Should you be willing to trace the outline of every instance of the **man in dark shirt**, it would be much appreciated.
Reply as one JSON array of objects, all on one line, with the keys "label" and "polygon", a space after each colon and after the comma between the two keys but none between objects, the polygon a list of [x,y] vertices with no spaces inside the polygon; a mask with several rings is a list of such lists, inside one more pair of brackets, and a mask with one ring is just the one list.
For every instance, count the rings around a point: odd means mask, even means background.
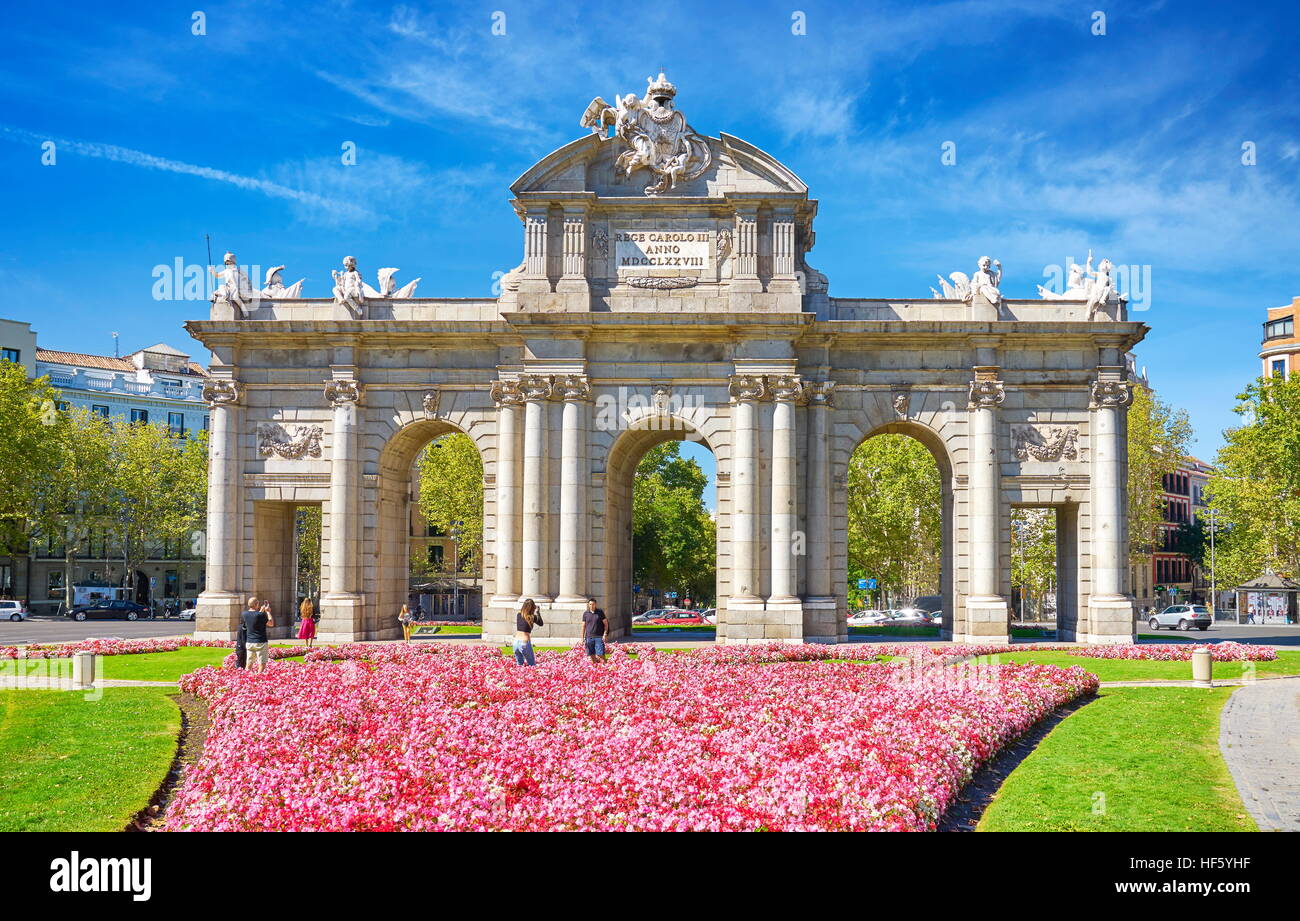
[{"label": "man in dark shirt", "polygon": [[264,601],[259,607],[256,597],[249,597],[248,608],[241,615],[241,622],[245,629],[248,667],[257,674],[263,672],[267,666],[269,641],[268,626],[275,626],[269,603]]},{"label": "man in dark shirt", "polygon": [[583,633],[585,650],[592,663],[607,662],[606,644],[608,629],[608,623],[605,613],[597,605],[595,597],[588,599],[586,611],[583,615]]}]

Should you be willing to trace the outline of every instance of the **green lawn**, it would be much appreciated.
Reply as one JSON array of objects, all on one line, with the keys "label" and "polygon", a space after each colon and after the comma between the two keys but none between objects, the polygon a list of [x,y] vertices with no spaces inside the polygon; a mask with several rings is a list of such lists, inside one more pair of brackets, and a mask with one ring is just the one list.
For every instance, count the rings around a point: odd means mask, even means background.
[{"label": "green lawn", "polygon": [[176,681],[183,675],[207,665],[218,665],[234,650],[225,648],[183,647],[173,652],[149,653],[100,657],[97,665],[102,671],[101,678],[119,680]]},{"label": "green lawn", "polygon": [[413,632],[413,636],[422,634],[427,635],[433,634],[446,635],[479,635],[482,631],[481,626],[475,625],[439,625],[426,627],[417,627]]},{"label": "green lawn", "polygon": [[[1137,660],[1086,658],[1059,651],[1024,651],[979,658],[978,662],[1004,663],[1008,662],[1050,664],[1064,666],[1078,665],[1097,675],[1101,681],[1168,680],[1191,680],[1191,662],[1165,662]],[[1213,676],[1219,679],[1239,679],[1247,676],[1252,667],[1254,676],[1300,675],[1300,650],[1278,651],[1278,659],[1270,662],[1215,662]]]},{"label": "green lawn", "polygon": [[99,700],[87,700],[84,694],[58,691],[0,690],[0,762],[3,766],[3,781],[0,785],[0,831],[119,831],[148,801],[164,780],[176,752],[181,713],[162,688],[116,688],[104,690]]},{"label": "green lawn", "polygon": [[1257,831],[1241,802],[1218,747],[1220,711],[1233,689],[1153,688],[1104,688],[1097,700],[1080,708],[1055,727],[1010,775],[985,812],[977,831]]}]

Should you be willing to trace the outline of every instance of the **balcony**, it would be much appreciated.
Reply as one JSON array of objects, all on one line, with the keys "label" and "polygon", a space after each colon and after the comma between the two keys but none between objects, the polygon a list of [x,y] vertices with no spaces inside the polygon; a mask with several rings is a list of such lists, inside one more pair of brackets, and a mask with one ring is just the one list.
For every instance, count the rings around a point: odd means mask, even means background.
[{"label": "balcony", "polygon": [[1268,342],[1272,340],[1294,338],[1294,317],[1282,317],[1263,323],[1263,341]]}]

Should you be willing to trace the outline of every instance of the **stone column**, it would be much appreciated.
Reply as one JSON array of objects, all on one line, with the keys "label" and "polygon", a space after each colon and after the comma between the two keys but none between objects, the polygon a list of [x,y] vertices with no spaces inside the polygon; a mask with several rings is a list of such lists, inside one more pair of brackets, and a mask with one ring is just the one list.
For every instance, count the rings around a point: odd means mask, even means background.
[{"label": "stone column", "polygon": [[588,519],[586,503],[586,489],[588,474],[586,459],[586,404],[590,394],[589,381],[582,375],[564,375],[555,381],[556,395],[563,400],[561,447],[561,486],[559,595],[555,601],[563,603],[585,602],[588,591],[585,548],[586,540],[585,525]]},{"label": "stone column", "polygon": [[759,514],[757,402],[766,395],[766,384],[761,376],[739,375],[732,377],[730,385],[733,429],[732,486],[732,599],[751,602],[758,600],[759,582],[758,552],[759,546],[758,519]]},{"label": "stone column", "polygon": [[976,379],[970,384],[968,410],[968,440],[967,531],[969,575],[969,595],[966,600],[968,641],[1007,642],[1009,638],[1008,606],[1000,591],[1001,554],[1000,540],[1001,490],[997,432],[998,428],[997,408],[1005,398],[1004,383],[997,379],[997,367],[976,367]]},{"label": "stone column", "polygon": [[[587,242],[587,217],[585,205],[566,205],[564,210],[561,252],[561,276],[557,283],[556,292],[586,295],[588,291],[586,246]],[[580,300],[574,306],[586,309]]]},{"label": "stone column", "polygon": [[806,384],[808,399],[808,512],[807,570],[808,592],[811,600],[825,600],[833,598],[831,567],[831,550],[832,534],[829,449],[830,437],[830,414],[834,381]]},{"label": "stone column", "polygon": [[551,393],[551,379],[545,376],[528,375],[520,378],[519,385],[525,404],[524,448],[523,453],[523,506],[521,594],[538,602],[551,600],[546,592],[544,547],[547,502],[546,487],[547,433],[546,420],[547,402]]},{"label": "stone column", "polygon": [[1086,641],[1097,643],[1123,643],[1132,641],[1134,632],[1133,601],[1124,591],[1127,564],[1126,427],[1125,414],[1133,396],[1128,380],[1100,377],[1091,386],[1091,425],[1092,435],[1091,488],[1092,504],[1091,535],[1091,590]]},{"label": "stone column", "polygon": [[497,458],[495,483],[496,511],[496,570],[494,603],[511,604],[519,598],[519,575],[516,551],[518,544],[516,537],[519,523],[519,491],[517,477],[519,417],[523,400],[518,384],[513,381],[496,381],[491,388],[491,395],[497,407],[498,430],[497,437]]},{"label": "stone column", "polygon": [[796,433],[795,406],[803,396],[803,387],[799,377],[792,375],[771,378],[771,386],[774,403],[773,419],[771,521],[771,594],[769,600],[775,603],[790,603],[799,601],[796,591],[796,573],[793,538],[797,523],[795,476]]},{"label": "stone column", "polygon": [[237,617],[243,609],[239,580],[240,503],[241,481],[240,452],[240,385],[232,379],[212,379],[203,387],[203,397],[210,406],[209,435],[209,483],[205,555],[206,559],[206,586],[198,601],[195,629],[200,638],[231,638],[237,628]]},{"label": "stone column", "polygon": [[524,275],[531,278],[546,278],[548,269],[548,238],[549,228],[547,207],[544,205],[535,209],[530,208],[525,214],[525,248]]},{"label": "stone column", "polygon": [[757,291],[761,289],[758,273],[759,240],[758,229],[758,210],[756,205],[738,208],[736,216],[735,251],[732,287],[739,291]]},{"label": "stone column", "polygon": [[329,558],[329,590],[322,599],[321,635],[346,636],[350,639],[361,638],[366,631],[362,622],[363,602],[361,593],[359,556],[362,525],[360,511],[360,474],[358,408],[361,398],[361,385],[355,378],[340,376],[328,382],[324,388],[324,396],[333,407],[332,445],[330,485]]}]

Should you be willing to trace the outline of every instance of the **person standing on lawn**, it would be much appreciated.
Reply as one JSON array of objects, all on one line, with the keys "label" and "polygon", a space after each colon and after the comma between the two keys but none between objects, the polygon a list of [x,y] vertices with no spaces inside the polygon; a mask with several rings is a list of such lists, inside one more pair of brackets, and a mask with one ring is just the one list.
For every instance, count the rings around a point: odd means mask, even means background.
[{"label": "person standing on lawn", "polygon": [[607,662],[607,656],[606,645],[608,637],[608,621],[604,611],[598,607],[596,599],[592,597],[587,600],[587,609],[583,616],[583,634],[585,651],[593,664]]},{"label": "person standing on lawn", "polygon": [[407,604],[403,604],[397,617],[402,628],[404,643],[410,643],[413,625],[414,619]]},{"label": "person standing on lawn", "polygon": [[269,602],[263,602],[258,607],[258,599],[250,596],[247,610],[241,614],[241,620],[246,632],[246,641],[248,668],[258,674],[264,672],[267,666],[269,641],[268,627],[275,626]]},{"label": "person standing on lawn", "polygon": [[310,597],[304,599],[300,607],[301,624],[296,638],[304,641],[307,648],[311,650],[316,633],[316,628],[314,607]]},{"label": "person standing on lawn", "polygon": [[516,617],[516,631],[513,647],[513,651],[517,664],[531,666],[536,666],[535,654],[531,641],[531,634],[534,626],[545,626],[534,601],[529,597],[523,601]]}]

